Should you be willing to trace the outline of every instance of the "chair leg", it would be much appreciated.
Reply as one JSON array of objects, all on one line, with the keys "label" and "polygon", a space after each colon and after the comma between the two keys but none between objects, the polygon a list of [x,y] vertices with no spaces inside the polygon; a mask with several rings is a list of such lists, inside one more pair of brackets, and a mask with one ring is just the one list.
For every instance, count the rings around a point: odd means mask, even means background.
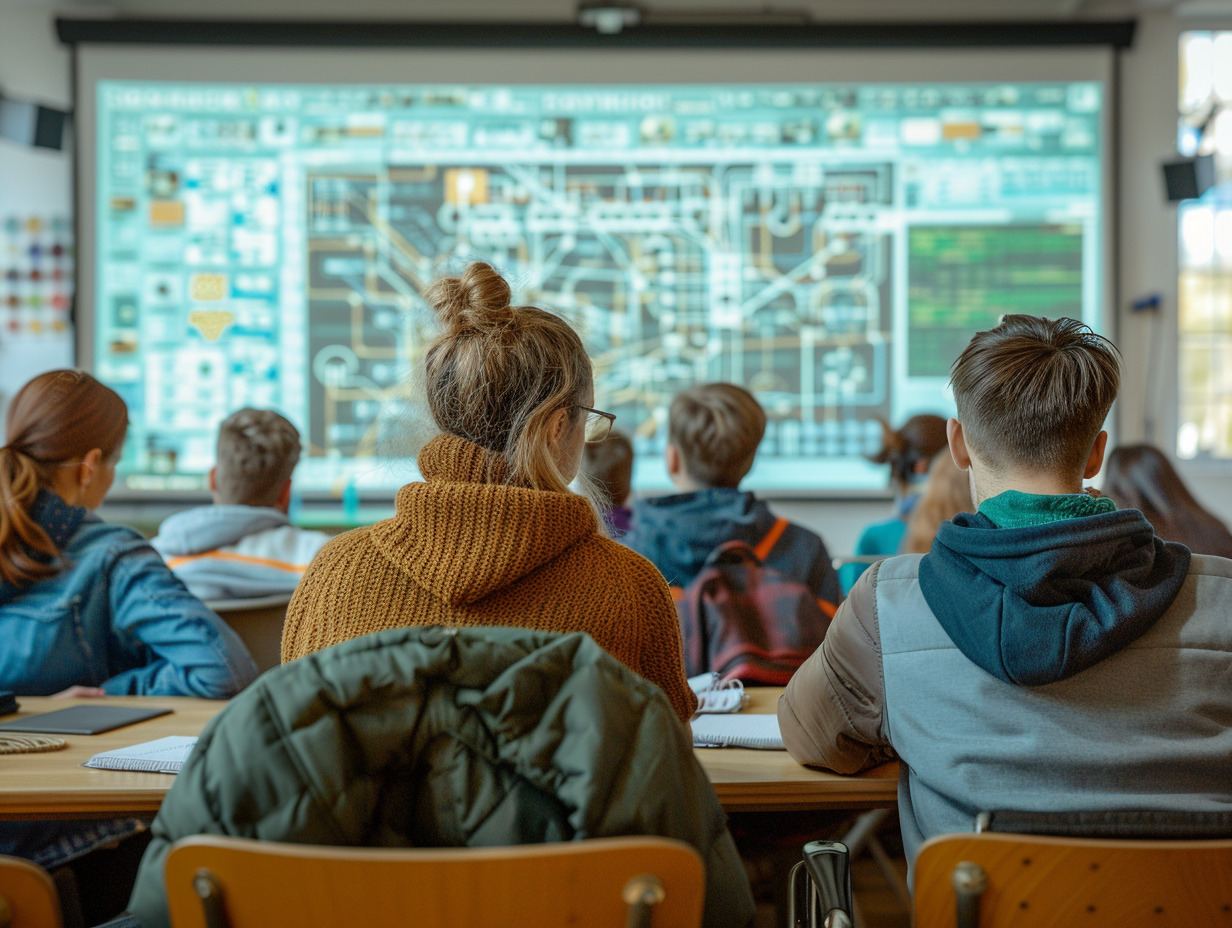
[{"label": "chair leg", "polygon": [[884,877],[898,901],[906,911],[911,911],[911,896],[909,888],[905,880],[885,850],[878,838],[872,837],[869,842],[868,849],[876,862]]}]

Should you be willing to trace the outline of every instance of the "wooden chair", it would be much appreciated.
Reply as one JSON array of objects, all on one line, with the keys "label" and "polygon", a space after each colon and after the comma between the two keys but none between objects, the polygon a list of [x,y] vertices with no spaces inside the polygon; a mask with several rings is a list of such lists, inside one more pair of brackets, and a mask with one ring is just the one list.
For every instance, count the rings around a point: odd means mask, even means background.
[{"label": "wooden chair", "polygon": [[[977,833],[943,835],[924,842],[914,863],[914,928],[1031,928],[1078,925],[1084,928],[1176,928],[1194,926],[1232,926],[1232,814],[1129,810],[1109,812],[1040,813],[1025,812],[981,813],[976,822]],[[792,875],[792,897],[794,909],[830,926],[849,923],[854,912],[846,848],[841,842],[810,842]]]},{"label": "wooden chair", "polygon": [[43,868],[23,859],[0,855],[0,928],[62,928],[62,919],[59,898],[51,878]]},{"label": "wooden chair", "polygon": [[1083,838],[987,833],[940,836],[924,843],[915,862],[915,927],[920,928],[1004,928],[1048,925],[1099,928],[1232,926],[1232,840],[1169,841]]},{"label": "wooden chair", "polygon": [[249,651],[260,673],[281,665],[281,638],[290,596],[274,596],[248,599],[211,601],[206,604],[223,619],[239,636]]},{"label": "wooden chair", "polygon": [[693,928],[701,924],[705,877],[701,859],[691,846],[658,837],[613,838],[501,848],[395,849],[339,848],[201,836],[176,842],[169,853],[165,869],[172,928],[319,928],[360,925],[370,928],[474,928],[536,928],[653,926]]}]

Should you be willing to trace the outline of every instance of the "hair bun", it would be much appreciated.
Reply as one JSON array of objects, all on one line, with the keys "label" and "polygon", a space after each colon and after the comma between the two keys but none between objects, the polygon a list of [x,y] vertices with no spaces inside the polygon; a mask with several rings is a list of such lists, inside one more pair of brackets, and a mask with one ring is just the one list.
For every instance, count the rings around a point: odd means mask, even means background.
[{"label": "hair bun", "polygon": [[437,280],[425,294],[425,299],[434,309],[447,331],[456,331],[467,328],[486,328],[505,321],[509,318],[512,293],[509,283],[490,265],[482,261],[469,264],[461,276],[447,277]]}]

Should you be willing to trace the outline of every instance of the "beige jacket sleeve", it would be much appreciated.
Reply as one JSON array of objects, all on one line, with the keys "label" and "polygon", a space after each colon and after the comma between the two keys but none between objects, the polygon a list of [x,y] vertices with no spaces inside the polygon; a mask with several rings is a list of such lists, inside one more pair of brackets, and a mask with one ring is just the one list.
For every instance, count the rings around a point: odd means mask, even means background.
[{"label": "beige jacket sleeve", "polygon": [[778,717],[785,746],[793,758],[800,764],[825,767],[842,774],[850,774],[894,758],[884,731],[885,694],[875,592],[878,563],[864,573],[840,607],[820,647],[795,673],[778,703]]}]

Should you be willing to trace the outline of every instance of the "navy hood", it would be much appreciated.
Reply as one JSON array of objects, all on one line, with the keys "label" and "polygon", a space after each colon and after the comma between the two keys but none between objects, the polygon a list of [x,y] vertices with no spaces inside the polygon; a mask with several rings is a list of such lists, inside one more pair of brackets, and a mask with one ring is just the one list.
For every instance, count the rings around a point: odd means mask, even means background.
[{"label": "navy hood", "polygon": [[[40,489],[29,511],[30,518],[43,529],[57,549],[62,550],[87,516],[89,511],[83,507],[70,505],[54,492],[44,489]],[[16,586],[0,577],[0,605],[9,602],[24,592],[28,585]],[[45,562],[44,558],[35,556],[36,561]]]},{"label": "navy hood", "polygon": [[671,585],[684,586],[701,570],[709,554],[719,545],[732,540],[739,540],[755,547],[777,522],[768,507],[751,493],[729,488],[710,488],[694,492],[636,500],[633,507],[633,527],[621,541],[654,563]]},{"label": "navy hood", "polygon": [[1120,511],[1023,528],[998,528],[985,514],[961,514],[942,525],[930,552],[920,560],[919,584],[927,603],[959,650],[982,669],[1007,682],[1034,687],[1068,678],[1124,648],[1146,632],[1171,607],[1188,573],[1191,556],[1186,546],[1157,539],[1148,520],[1137,510]]}]

